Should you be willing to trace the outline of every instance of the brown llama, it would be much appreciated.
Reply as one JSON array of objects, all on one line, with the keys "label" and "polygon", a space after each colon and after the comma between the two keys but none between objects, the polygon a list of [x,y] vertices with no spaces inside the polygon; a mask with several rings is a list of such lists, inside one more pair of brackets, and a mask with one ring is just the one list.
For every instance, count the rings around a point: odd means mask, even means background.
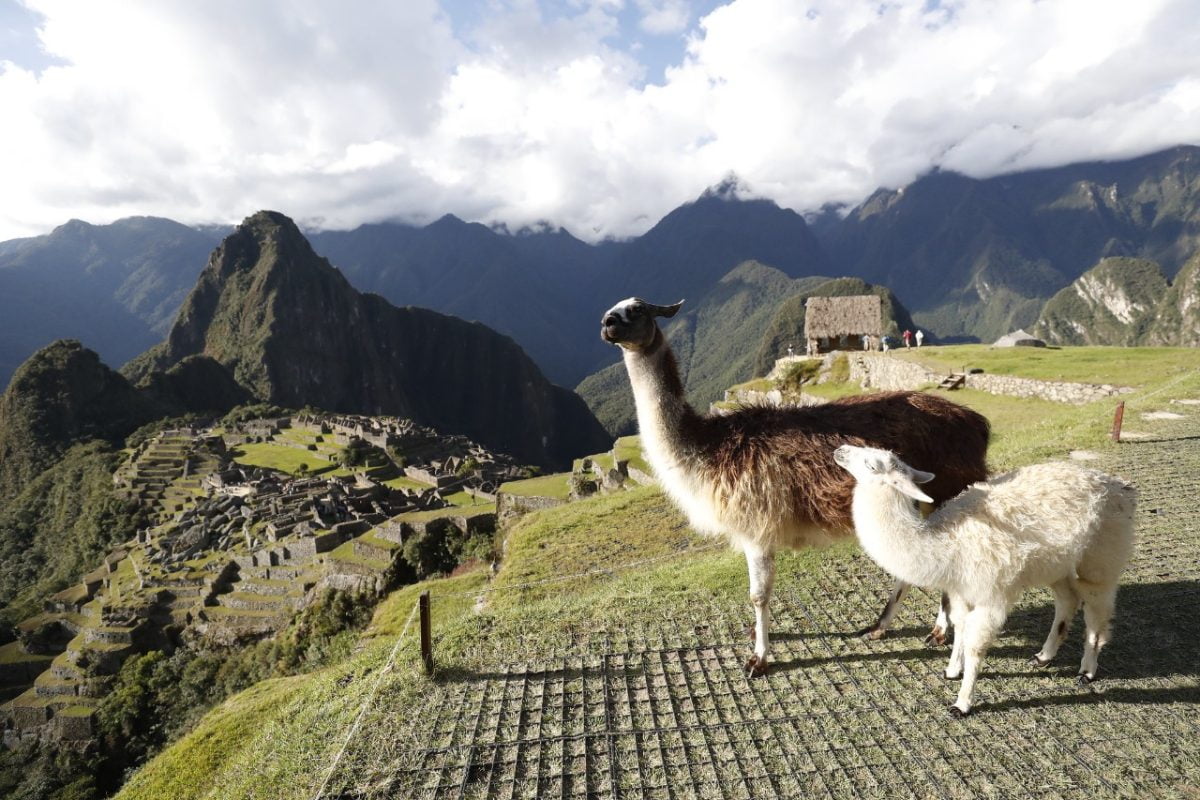
[{"label": "brown llama", "polygon": [[[887,448],[918,469],[937,474],[925,488],[937,505],[949,500],[974,483],[985,479],[989,424],[980,414],[936,396],[917,392],[890,392],[844,398],[819,406],[803,408],[748,407],[726,415],[701,416],[687,403],[675,358],[656,322],[657,317],[673,317],[683,302],[661,307],[632,297],[614,306],[602,318],[601,338],[622,348],[635,400],[643,450],[663,488],[700,532],[728,538],[747,555],[751,597],[755,610],[755,648],[746,665],[752,675],[764,674],[769,662],[770,601],[775,575],[774,553],[779,549],[812,546],[853,534],[852,503],[855,480],[833,461],[833,451],[842,444]],[[886,631],[909,585],[898,581],[877,623],[863,633],[876,639]],[[930,639],[942,644],[946,628],[944,604]]]}]

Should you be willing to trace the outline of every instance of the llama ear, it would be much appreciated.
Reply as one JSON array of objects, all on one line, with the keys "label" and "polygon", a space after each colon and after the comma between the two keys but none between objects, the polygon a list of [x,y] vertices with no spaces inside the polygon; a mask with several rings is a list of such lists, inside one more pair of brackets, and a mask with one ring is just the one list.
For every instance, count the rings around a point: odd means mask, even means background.
[{"label": "llama ear", "polygon": [[911,469],[911,477],[914,482],[918,484],[924,484],[930,482],[935,478],[935,474],[921,471],[915,469]]},{"label": "llama ear", "polygon": [[907,476],[893,474],[887,477],[886,482],[901,493],[913,499],[924,502],[932,503],[936,502],[932,498],[919,489]]},{"label": "llama ear", "polygon": [[647,303],[646,306],[651,311],[652,315],[670,318],[674,316],[682,306],[685,301],[680,299],[677,303],[665,306],[658,305]]}]

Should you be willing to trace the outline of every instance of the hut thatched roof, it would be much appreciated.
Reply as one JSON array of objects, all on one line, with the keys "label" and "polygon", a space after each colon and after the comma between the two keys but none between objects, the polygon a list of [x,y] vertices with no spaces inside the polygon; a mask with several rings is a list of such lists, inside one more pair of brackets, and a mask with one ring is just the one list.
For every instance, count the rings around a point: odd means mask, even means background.
[{"label": "hut thatched roof", "polygon": [[883,333],[881,297],[875,295],[856,295],[858,296],[810,297],[806,303],[805,326],[805,337],[809,339],[847,335],[866,335],[879,336]]}]

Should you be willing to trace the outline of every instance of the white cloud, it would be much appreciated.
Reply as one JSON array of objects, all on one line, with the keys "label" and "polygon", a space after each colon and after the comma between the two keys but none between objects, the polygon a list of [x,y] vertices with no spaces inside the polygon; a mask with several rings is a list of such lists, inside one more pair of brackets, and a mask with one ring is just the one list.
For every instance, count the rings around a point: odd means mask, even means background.
[{"label": "white cloud", "polygon": [[646,32],[659,35],[681,33],[686,29],[689,21],[690,9],[686,0],[636,0],[637,6],[642,15],[638,26]]},{"label": "white cloud", "polygon": [[188,222],[233,221],[259,208],[275,208],[308,223],[340,228],[391,217],[423,222],[447,212],[517,227],[547,218],[587,238],[634,235],[733,170],[758,193],[802,211],[830,201],[855,203],[879,185],[900,186],[936,165],[977,176],[1088,159],[1126,157],[1178,143],[1200,143],[1200,37],[1195,0],[1013,2],[1003,1],[852,3],[841,0],[736,0],[709,13],[688,35],[687,53],[659,85],[646,85],[636,49],[622,39],[622,15],[633,9],[643,30],[679,33],[691,11],[677,0],[575,0],[550,14],[535,0],[488,0],[483,21],[457,36],[435,0],[336,6],[325,2],[144,0],[110,4],[34,0],[45,50],[65,62],[35,73],[0,62],[0,239],[42,232],[72,216],[100,222],[131,214],[159,214]]}]

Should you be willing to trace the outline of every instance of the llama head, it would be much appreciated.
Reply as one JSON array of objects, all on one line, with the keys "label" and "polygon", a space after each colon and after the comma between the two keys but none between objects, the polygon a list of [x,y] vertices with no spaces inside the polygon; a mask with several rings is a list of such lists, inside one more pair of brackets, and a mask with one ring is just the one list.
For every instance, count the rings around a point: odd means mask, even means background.
[{"label": "llama head", "polygon": [[869,485],[886,485],[911,498],[932,504],[934,500],[918,488],[916,484],[929,482],[934,478],[934,474],[913,469],[902,461],[892,452],[882,449],[849,445],[842,445],[834,450],[834,461],[851,473],[860,484]]},{"label": "llama head", "polygon": [[658,330],[656,317],[673,317],[683,304],[682,300],[674,304],[665,306],[652,304],[638,298],[630,298],[620,302],[607,311],[602,317],[601,338],[610,343],[618,345],[628,350],[644,350],[654,343]]}]

